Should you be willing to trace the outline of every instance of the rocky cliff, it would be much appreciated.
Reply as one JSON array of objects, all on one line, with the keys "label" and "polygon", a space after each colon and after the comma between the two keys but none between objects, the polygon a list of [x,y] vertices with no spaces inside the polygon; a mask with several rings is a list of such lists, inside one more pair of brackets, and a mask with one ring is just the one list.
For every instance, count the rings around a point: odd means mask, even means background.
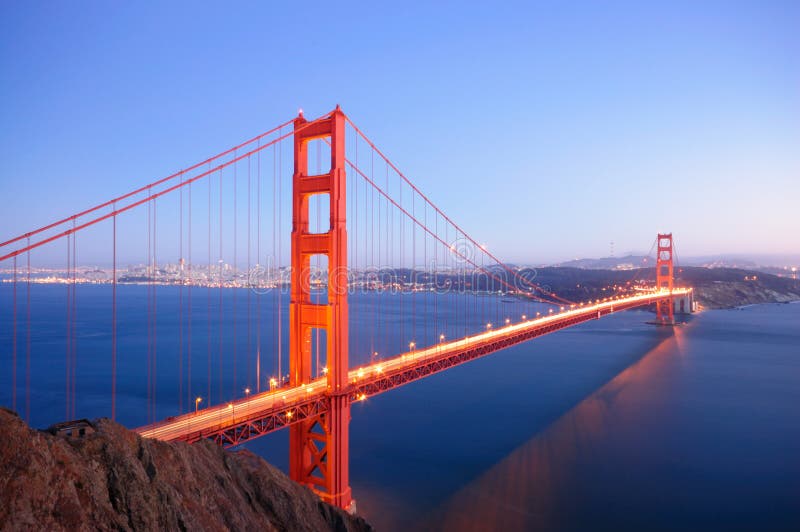
[{"label": "rocky cliff", "polygon": [[13,412],[0,408],[0,530],[215,530],[360,531],[373,530],[365,521],[322,502],[308,489],[297,484],[259,457],[245,450],[230,453],[207,441],[196,444],[168,443],[145,439],[117,424],[103,419],[93,422],[82,437],[72,438],[31,429]]}]

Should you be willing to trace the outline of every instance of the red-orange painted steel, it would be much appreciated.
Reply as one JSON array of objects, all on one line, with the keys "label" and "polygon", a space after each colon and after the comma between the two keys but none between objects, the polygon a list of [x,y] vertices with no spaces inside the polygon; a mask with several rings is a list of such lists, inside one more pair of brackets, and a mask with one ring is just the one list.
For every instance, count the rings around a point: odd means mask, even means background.
[{"label": "red-orange painted steel", "polygon": [[[290,386],[301,386],[312,381],[311,337],[313,328],[326,330],[327,384],[329,407],[315,416],[310,416],[290,428],[290,476],[296,481],[312,488],[326,501],[348,510],[352,503],[349,475],[348,427],[350,418],[350,398],[348,394],[348,334],[345,133],[345,117],[339,107],[329,116],[308,123],[301,114],[295,121],[293,195],[293,226],[291,244],[290,363]],[[326,304],[314,304],[311,299],[310,260],[313,255],[326,255],[328,259],[328,299]],[[308,141],[321,138],[331,139],[331,167],[328,173],[316,176],[308,174]],[[330,230],[322,235],[309,232],[309,197],[317,194],[329,194]]]},{"label": "red-orange painted steel", "polygon": [[[658,234],[657,239],[656,287],[658,290],[667,289],[672,293],[674,286],[673,243],[672,233],[667,234]],[[674,304],[672,298],[660,300],[656,305],[657,317],[657,322],[663,324],[674,324]]]}]

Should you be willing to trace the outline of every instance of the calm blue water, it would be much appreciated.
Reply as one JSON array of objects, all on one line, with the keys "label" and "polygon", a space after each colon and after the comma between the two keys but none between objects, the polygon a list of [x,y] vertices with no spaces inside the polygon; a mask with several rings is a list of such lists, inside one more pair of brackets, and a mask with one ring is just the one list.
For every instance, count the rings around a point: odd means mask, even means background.
[{"label": "calm blue water", "polygon": [[[740,310],[703,312],[675,331],[644,325],[650,314],[632,311],[551,335],[451,370],[353,406],[351,428],[351,480],[359,511],[381,530],[621,530],[800,530],[800,305],[761,305]],[[33,286],[31,424],[41,426],[64,419],[64,286]],[[81,286],[78,301],[77,416],[96,416],[109,414],[109,322],[107,286]],[[132,427],[146,422],[146,288],[121,286],[118,395],[119,420]],[[456,308],[449,315],[447,296],[436,300],[437,321],[375,323],[373,307],[387,302],[360,295],[350,312],[354,328],[382,327],[393,336],[382,347],[373,335],[361,333],[351,343],[360,352],[390,349],[458,323]],[[160,288],[158,295],[158,416],[171,415],[178,407],[175,330],[178,326],[178,289]],[[208,336],[206,291],[198,289],[193,292],[193,394],[207,395]],[[243,386],[253,362],[254,320],[248,338],[245,291],[237,294],[237,387]],[[1,404],[11,405],[9,285],[0,287]],[[287,434],[279,433],[250,443],[247,447],[285,469]],[[267,294],[260,302],[262,354],[277,348],[273,328],[276,301]],[[222,340],[228,363],[233,340],[232,290],[223,294]],[[217,298],[211,302],[212,364],[217,364],[220,337]],[[405,305],[419,305],[420,316],[431,310],[431,294],[401,296]],[[19,325],[19,378],[24,380],[25,329]],[[222,400],[235,391],[231,374],[223,375]],[[508,314],[526,312],[521,308],[502,308]],[[24,411],[24,395],[17,398],[19,410]],[[184,411],[191,396],[185,387]],[[211,401],[218,392],[215,375]]]}]

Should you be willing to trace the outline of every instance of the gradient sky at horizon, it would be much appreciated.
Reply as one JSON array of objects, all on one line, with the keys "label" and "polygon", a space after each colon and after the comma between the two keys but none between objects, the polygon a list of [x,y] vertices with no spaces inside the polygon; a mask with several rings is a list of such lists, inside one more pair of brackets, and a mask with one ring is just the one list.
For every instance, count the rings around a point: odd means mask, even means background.
[{"label": "gradient sky at horizon", "polygon": [[188,2],[49,2],[3,3],[0,7],[0,97],[3,103],[0,130],[0,241],[115,196],[208,156],[285,120],[302,107],[308,117],[322,114],[338,103],[427,195],[470,234],[508,261],[537,263],[608,254],[611,240],[617,255],[647,251],[657,231],[673,231],[683,256],[725,253],[800,254],[797,218],[800,174],[800,2],[545,2],[473,6],[458,2],[419,6],[304,2],[301,6],[242,1],[229,5]]}]

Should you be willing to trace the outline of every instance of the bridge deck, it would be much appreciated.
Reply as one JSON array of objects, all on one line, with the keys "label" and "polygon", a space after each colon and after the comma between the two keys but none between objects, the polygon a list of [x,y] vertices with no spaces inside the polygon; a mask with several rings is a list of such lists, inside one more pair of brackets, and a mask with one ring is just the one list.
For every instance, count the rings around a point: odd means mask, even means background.
[{"label": "bridge deck", "polygon": [[[349,375],[351,400],[358,401],[468,361],[549,333],[617,312],[651,304],[661,299],[683,297],[691,289],[676,289],[671,292],[653,292],[582,306],[509,325],[456,340],[444,342],[424,349],[412,350],[383,361],[350,370]],[[136,429],[142,436],[168,441],[196,441],[210,437],[223,446],[232,446],[320,414],[328,409],[329,400],[326,376],[302,386],[278,389],[249,396],[232,402],[203,409],[196,413],[189,413]]]}]

